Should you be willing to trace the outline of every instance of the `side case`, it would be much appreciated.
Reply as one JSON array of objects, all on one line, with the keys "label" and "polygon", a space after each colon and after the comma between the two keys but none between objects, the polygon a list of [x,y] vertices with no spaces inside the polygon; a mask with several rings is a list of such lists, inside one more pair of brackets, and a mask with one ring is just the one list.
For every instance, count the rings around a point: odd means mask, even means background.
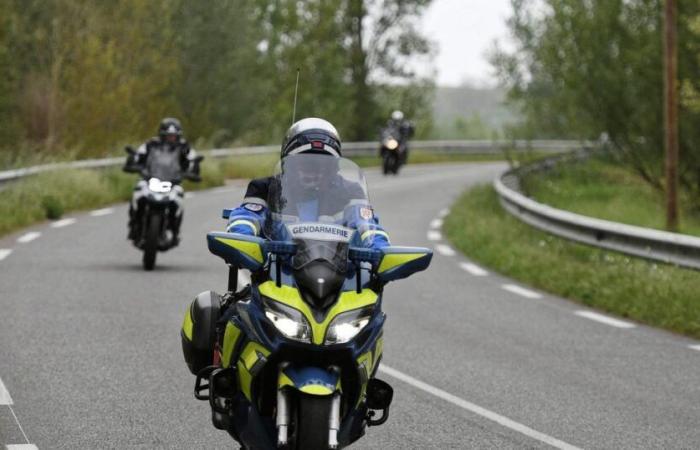
[{"label": "side case", "polygon": [[181,332],[183,354],[188,367],[192,374],[196,374],[205,367],[212,365],[213,360],[214,344],[216,337],[216,324],[220,317],[221,301],[221,296],[213,291],[206,291],[199,294],[191,304],[185,314]]}]

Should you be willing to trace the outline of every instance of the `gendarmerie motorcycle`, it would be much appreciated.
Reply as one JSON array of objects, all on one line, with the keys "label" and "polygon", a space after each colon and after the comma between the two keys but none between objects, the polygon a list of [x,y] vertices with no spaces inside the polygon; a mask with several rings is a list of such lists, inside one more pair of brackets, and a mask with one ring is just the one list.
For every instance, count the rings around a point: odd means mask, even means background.
[{"label": "gendarmerie motorcycle", "polygon": [[[354,208],[369,208],[365,179],[361,170],[350,160],[328,156],[299,154],[286,157],[278,167],[268,198],[269,216],[265,223],[265,234],[269,239],[233,233],[212,232],[207,235],[208,249],[229,264],[229,292],[222,296],[212,291],[200,293],[186,312],[181,332],[184,356],[190,370],[196,377],[194,397],[210,402],[215,427],[226,431],[246,449],[336,449],[346,447],[365,434],[366,427],[383,424],[388,418],[393,391],[390,385],[375,377],[382,357],[384,315],[382,308],[383,287],[389,282],[407,277],[428,267],[433,251],[423,248],[389,246],[379,250],[361,247],[358,233],[345,225]],[[306,194],[294,169],[306,164],[317,163],[320,157],[328,162],[327,172],[334,173],[341,185],[352,186],[354,194],[346,198],[331,189],[320,189],[312,201]],[[251,274],[251,284],[235,294],[238,269],[248,269]]]},{"label": "gendarmerie motorcycle", "polygon": [[[173,231],[179,227],[182,220],[184,191],[181,185],[183,178],[198,181],[202,180],[196,172],[183,171],[180,165],[178,152],[167,152],[163,151],[150,154],[144,165],[133,164],[135,152],[132,147],[125,147],[126,152],[130,155],[123,171],[139,173],[143,179],[135,187],[132,199],[132,206],[137,212],[137,222],[131,225],[137,227],[130,235],[135,246],[143,252],[142,262],[145,270],[154,270],[158,250],[164,252],[178,245],[180,240]],[[199,155],[194,162],[195,168],[204,158]]]},{"label": "gendarmerie motorcycle", "polygon": [[386,127],[381,131],[380,146],[380,155],[382,159],[382,170],[384,175],[393,174],[397,174],[400,168],[406,161],[406,144],[405,139],[402,139],[400,131],[392,127]]}]

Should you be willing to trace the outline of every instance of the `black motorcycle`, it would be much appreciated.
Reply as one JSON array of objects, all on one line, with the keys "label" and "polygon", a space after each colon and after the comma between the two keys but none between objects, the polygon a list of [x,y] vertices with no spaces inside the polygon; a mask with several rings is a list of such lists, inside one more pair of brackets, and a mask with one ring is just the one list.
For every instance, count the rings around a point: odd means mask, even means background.
[{"label": "black motorcycle", "polygon": [[[181,185],[182,179],[189,179],[195,181],[201,180],[196,171],[188,172],[183,172],[180,167],[179,156],[176,152],[155,152],[149,155],[148,160],[142,165],[134,163],[135,157],[135,151],[130,147],[125,147],[126,151],[129,155],[123,171],[139,173],[143,179],[136,186],[132,197],[131,208],[136,211],[135,218],[130,225],[129,237],[137,248],[143,251],[143,268],[150,271],[154,269],[158,250],[163,252],[179,245],[179,240],[178,234],[183,215],[183,206],[184,190]],[[195,168],[204,159],[201,155],[195,159]]]},{"label": "black motorcycle", "polygon": [[393,128],[389,127],[383,130],[381,134],[380,145],[380,155],[382,159],[382,167],[384,175],[393,174],[397,174],[401,166],[406,163],[406,140],[401,138],[401,133]]}]

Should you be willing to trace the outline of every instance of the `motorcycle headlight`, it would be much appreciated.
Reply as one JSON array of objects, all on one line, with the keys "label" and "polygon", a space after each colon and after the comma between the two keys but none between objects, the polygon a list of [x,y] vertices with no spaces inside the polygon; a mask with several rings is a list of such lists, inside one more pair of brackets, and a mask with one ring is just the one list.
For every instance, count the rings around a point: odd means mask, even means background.
[{"label": "motorcycle headlight", "polygon": [[311,343],[311,328],[308,322],[301,312],[293,308],[286,306],[274,301],[265,301],[265,314],[268,319],[283,336],[298,341],[307,343]]},{"label": "motorcycle headlight", "polygon": [[346,312],[337,316],[330,324],[327,331],[324,343],[325,345],[340,344],[348,342],[354,338],[371,320],[372,309],[367,308],[358,310]]},{"label": "motorcycle headlight", "polygon": [[386,146],[389,150],[395,150],[398,146],[398,141],[392,138],[387,141]]},{"label": "motorcycle headlight", "polygon": [[171,191],[172,187],[172,183],[168,181],[162,181],[156,178],[150,178],[148,185],[149,189],[153,192],[160,193],[167,193]]}]

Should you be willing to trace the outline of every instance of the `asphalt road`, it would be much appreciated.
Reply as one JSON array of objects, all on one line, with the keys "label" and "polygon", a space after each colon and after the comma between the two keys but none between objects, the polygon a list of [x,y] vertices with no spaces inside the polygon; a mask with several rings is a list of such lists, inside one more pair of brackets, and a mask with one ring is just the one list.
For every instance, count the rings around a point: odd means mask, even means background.
[{"label": "asphalt road", "polygon": [[[391,417],[386,425],[370,429],[354,448],[622,448],[700,448],[700,350],[698,342],[627,322],[610,321],[606,316],[588,315],[580,305],[535,291],[495,274],[482,271],[451,250],[439,233],[439,217],[467,185],[490,181],[504,166],[500,164],[464,164],[460,165],[409,167],[397,178],[384,178],[375,171],[368,171],[370,196],[394,244],[434,246],[437,250],[430,270],[386,288],[385,368],[380,376],[396,387]],[[195,194],[187,200],[182,246],[159,256],[157,271],[146,273],[140,267],[140,254],[125,241],[126,205],[118,205],[104,211],[72,215],[55,228],[45,223],[0,240],[0,446],[24,444],[26,449],[164,448],[236,448],[230,437],[210,426],[208,405],[192,398],[192,379],[182,358],[178,333],[185,307],[198,292],[208,289],[225,290],[226,267],[206,250],[205,232],[224,227],[219,210],[239,203],[245,182]]]}]

